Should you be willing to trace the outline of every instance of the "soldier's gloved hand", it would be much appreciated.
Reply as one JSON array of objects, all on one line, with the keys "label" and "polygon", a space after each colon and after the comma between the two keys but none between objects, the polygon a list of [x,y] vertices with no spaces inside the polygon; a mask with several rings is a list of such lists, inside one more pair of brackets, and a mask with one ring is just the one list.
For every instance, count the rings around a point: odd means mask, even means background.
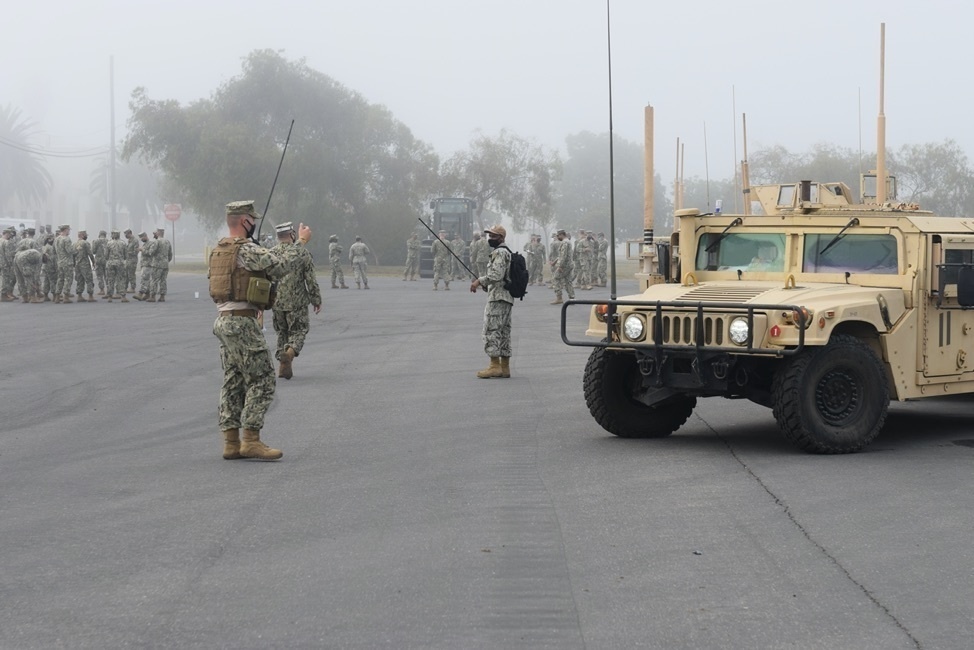
[{"label": "soldier's gloved hand", "polygon": [[302,243],[306,243],[310,241],[312,237],[312,230],[307,226],[300,222],[298,230],[298,238]]}]

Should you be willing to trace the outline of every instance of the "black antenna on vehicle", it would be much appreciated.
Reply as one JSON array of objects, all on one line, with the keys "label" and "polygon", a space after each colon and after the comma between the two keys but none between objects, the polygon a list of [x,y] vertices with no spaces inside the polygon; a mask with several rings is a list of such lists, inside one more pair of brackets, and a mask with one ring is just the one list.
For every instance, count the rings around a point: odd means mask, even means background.
[{"label": "black antenna on vehicle", "polygon": [[[294,122],[292,118],[288,132],[277,171],[269,194],[267,200],[263,214],[263,217],[266,217],[274,191],[276,186],[286,153],[293,128]],[[259,243],[260,232],[264,219],[260,219],[260,223],[253,237],[253,242],[258,245]]]},{"label": "black antenna on vehicle", "polygon": [[609,216],[610,220],[609,233],[610,242],[609,249],[609,264],[611,269],[610,290],[610,299],[615,300],[617,296],[616,264],[615,253],[616,246],[614,220],[614,150],[612,88],[611,32],[610,0],[606,0],[607,27],[608,75],[609,140],[609,167],[610,212]]}]

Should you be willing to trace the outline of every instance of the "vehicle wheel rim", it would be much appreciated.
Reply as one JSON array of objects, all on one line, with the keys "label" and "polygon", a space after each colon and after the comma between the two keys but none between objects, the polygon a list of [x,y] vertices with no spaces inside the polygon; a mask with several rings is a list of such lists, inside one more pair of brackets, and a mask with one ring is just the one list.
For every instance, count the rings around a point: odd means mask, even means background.
[{"label": "vehicle wheel rim", "polygon": [[861,389],[854,375],[845,370],[834,370],[824,375],[817,385],[815,392],[816,405],[823,418],[831,424],[840,424],[856,411],[861,400]]}]

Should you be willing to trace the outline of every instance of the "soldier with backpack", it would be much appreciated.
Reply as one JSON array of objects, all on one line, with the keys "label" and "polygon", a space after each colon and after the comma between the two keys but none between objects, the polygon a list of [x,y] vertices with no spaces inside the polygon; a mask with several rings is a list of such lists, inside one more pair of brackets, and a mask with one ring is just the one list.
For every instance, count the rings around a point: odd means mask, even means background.
[{"label": "soldier with backpack", "polygon": [[490,358],[490,366],[476,373],[478,378],[510,378],[509,363],[512,351],[511,338],[511,315],[514,299],[507,287],[510,279],[511,251],[503,245],[506,238],[506,229],[500,224],[484,231],[488,238],[488,244],[491,250],[487,271],[484,275],[473,280],[469,290],[475,294],[480,287],[488,293],[488,299],[484,314],[484,331],[485,352]]}]

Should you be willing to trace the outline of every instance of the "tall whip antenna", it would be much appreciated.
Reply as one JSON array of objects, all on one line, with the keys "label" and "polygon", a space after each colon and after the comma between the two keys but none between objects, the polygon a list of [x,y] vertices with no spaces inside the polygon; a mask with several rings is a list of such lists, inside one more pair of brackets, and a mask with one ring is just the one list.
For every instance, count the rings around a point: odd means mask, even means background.
[{"label": "tall whip antenna", "polygon": [[[267,200],[263,214],[264,218],[267,215],[269,208],[272,195],[276,186],[292,132],[294,123],[294,119],[292,119],[289,128],[285,143],[274,180],[269,194]],[[264,219],[262,218],[253,239],[254,243],[259,243],[260,232]]]},{"label": "tall whip antenna", "polygon": [[608,67],[608,98],[609,120],[609,180],[610,206],[609,247],[609,263],[611,271],[610,288],[610,299],[614,301],[617,295],[615,250],[616,248],[614,218],[614,144],[613,121],[612,86],[611,32],[610,0],[606,0]]}]

